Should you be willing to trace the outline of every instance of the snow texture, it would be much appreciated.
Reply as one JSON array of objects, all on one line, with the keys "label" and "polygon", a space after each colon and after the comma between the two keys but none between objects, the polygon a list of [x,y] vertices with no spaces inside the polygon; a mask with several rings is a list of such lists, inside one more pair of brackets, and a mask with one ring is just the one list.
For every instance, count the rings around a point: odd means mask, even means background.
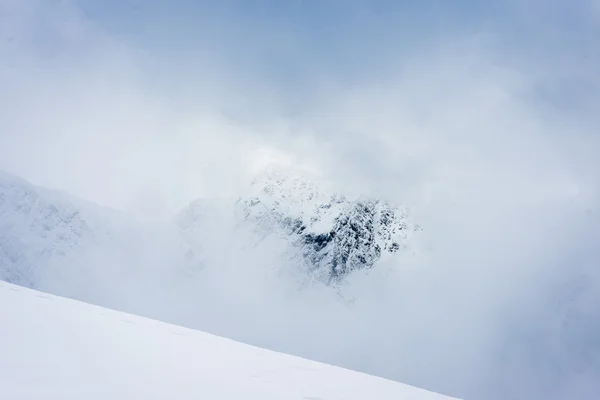
[{"label": "snow texture", "polygon": [[0,364],[0,386],[4,399],[116,399],[175,399],[338,400],[388,399],[393,400],[442,400],[448,397],[380,378],[243,344],[216,336],[43,293],[0,281],[0,338],[4,344]]}]

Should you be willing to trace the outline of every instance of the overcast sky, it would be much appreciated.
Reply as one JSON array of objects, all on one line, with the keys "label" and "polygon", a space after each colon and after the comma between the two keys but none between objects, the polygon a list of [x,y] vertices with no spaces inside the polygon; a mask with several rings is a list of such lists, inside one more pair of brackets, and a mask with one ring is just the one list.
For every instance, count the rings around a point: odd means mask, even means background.
[{"label": "overcast sky", "polygon": [[[175,290],[176,302],[166,305],[150,290],[128,293],[132,298],[167,312],[193,315],[201,327],[272,348],[308,356],[471,398],[508,398],[498,388],[532,399],[536,393],[552,394],[559,399],[583,398],[598,393],[600,276],[598,272],[600,149],[600,3],[596,0],[414,1],[304,0],[172,1],[81,0],[0,0],[0,168],[34,182],[148,218],[165,218],[199,196],[227,196],[238,193],[248,178],[269,163],[306,168],[346,191],[406,203],[423,229],[416,258],[421,269],[376,267],[370,275],[354,274],[345,293],[358,299],[351,308],[329,292],[310,291],[300,300],[289,299],[298,287],[278,276],[266,286],[260,280],[270,273],[262,257],[276,264],[273,245],[254,257],[232,248],[228,233],[212,248],[214,273],[189,282],[189,298]],[[88,267],[95,269],[89,291],[116,284],[108,261],[94,254]],[[172,268],[159,240],[147,255],[145,274],[153,263]],[[83,293],[89,288],[79,284],[72,286]],[[584,297],[572,294],[581,285]],[[206,229],[222,230],[220,222]],[[572,325],[562,323],[573,315]]]},{"label": "overcast sky", "polygon": [[494,191],[530,191],[531,196],[554,194],[575,195],[592,190],[597,168],[599,103],[600,7],[595,0],[555,1],[307,1],[184,1],[0,0],[0,168],[45,186],[68,191],[95,202],[148,215],[168,215],[198,196],[234,194],[250,173],[270,161],[309,166],[348,189],[422,203],[426,197],[450,196],[462,184],[468,191],[495,180]]}]

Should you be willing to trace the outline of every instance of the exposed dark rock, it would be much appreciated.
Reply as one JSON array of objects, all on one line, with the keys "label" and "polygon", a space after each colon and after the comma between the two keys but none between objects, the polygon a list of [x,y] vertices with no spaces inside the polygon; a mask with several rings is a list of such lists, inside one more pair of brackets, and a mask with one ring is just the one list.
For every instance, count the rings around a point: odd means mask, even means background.
[{"label": "exposed dark rock", "polygon": [[372,268],[383,255],[398,252],[405,246],[411,232],[419,228],[410,222],[406,210],[391,206],[385,202],[374,200],[352,200],[340,195],[324,195],[312,184],[304,182],[302,178],[277,175],[277,179],[267,179],[256,183],[265,186],[258,189],[259,195],[237,202],[242,208],[242,214],[247,221],[272,233],[280,232],[289,237],[301,260],[309,271],[315,271],[329,283],[336,283],[355,270]]}]

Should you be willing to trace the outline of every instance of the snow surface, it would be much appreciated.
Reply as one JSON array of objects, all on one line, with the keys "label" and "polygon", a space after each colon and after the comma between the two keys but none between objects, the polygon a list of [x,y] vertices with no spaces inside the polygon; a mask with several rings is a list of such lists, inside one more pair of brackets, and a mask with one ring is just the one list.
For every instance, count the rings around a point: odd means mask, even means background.
[{"label": "snow surface", "polygon": [[0,389],[4,399],[155,399],[242,399],[350,400],[354,399],[441,400],[449,397],[380,378],[243,344],[216,336],[44,293],[0,281],[0,337],[3,349],[0,358]]}]

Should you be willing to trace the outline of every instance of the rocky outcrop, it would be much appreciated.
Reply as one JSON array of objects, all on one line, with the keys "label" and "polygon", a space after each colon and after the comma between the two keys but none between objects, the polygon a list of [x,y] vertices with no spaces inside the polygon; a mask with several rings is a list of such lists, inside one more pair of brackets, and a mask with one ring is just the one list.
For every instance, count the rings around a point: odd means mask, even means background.
[{"label": "rocky outcrop", "polygon": [[255,225],[260,234],[276,234],[289,236],[294,250],[293,255],[300,259],[309,271],[330,283],[336,283],[355,270],[372,268],[383,255],[389,255],[406,248],[412,234],[421,228],[411,222],[408,211],[404,208],[393,206],[386,202],[372,199],[352,199],[336,194],[327,195],[313,183],[306,181],[303,177],[290,175],[276,171],[270,171],[253,182],[255,189],[255,195],[238,201],[242,218]]}]

